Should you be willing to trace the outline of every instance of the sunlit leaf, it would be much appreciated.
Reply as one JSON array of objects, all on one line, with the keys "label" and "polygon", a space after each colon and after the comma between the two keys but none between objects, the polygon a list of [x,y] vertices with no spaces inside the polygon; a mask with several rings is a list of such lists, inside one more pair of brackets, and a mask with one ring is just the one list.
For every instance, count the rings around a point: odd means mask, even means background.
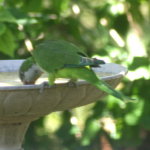
[{"label": "sunlit leaf", "polygon": [[6,26],[4,24],[0,23],[0,37],[6,30]]},{"label": "sunlit leaf", "polygon": [[15,23],[16,21],[15,17],[6,9],[2,8],[0,8],[0,22],[6,22]]},{"label": "sunlit leaf", "polygon": [[143,66],[149,66],[150,62],[148,58],[146,57],[134,57],[133,61],[129,68],[130,70],[134,70]]},{"label": "sunlit leaf", "polygon": [[143,101],[140,101],[137,103],[128,104],[131,106],[127,107],[127,114],[125,116],[125,120],[128,125],[134,125],[138,124],[138,120],[139,121],[143,111],[143,107],[144,103]]},{"label": "sunlit leaf", "polygon": [[82,141],[82,145],[89,145],[91,140],[93,139],[91,138],[94,138],[99,130],[100,130],[100,124],[98,120],[91,119],[90,118],[86,124],[86,128],[85,126],[84,132],[82,136],[82,140],[80,141]]},{"label": "sunlit leaf", "polygon": [[53,9],[57,12],[56,13],[60,14],[61,12],[66,10],[68,8],[70,0],[62,0],[64,1],[56,0],[52,0],[52,5]]},{"label": "sunlit leaf", "polygon": [[14,53],[16,46],[16,44],[14,40],[14,36],[11,31],[7,28],[5,32],[5,33],[0,36],[0,51],[3,52],[3,53],[8,55],[12,57],[13,55],[14,57]]}]

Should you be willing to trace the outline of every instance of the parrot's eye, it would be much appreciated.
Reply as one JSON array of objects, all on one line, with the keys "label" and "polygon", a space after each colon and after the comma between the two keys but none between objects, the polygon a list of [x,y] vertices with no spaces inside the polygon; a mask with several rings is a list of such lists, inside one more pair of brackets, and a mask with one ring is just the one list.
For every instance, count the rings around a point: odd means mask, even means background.
[{"label": "parrot's eye", "polygon": [[35,74],[38,74],[39,71],[37,70],[35,70]]}]

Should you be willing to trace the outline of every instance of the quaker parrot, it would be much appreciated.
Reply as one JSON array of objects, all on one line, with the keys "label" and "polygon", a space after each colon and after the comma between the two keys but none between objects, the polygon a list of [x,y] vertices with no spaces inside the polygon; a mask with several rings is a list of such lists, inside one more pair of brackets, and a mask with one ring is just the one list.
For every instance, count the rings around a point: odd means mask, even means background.
[{"label": "quaker parrot", "polygon": [[59,78],[67,78],[74,81],[80,79],[84,80],[98,88],[98,89],[103,91],[121,100],[126,101],[130,100],[132,99],[125,96],[125,95],[118,91],[117,91],[110,86],[104,81],[97,77],[96,73],[91,69],[92,65],[94,67],[100,65],[104,63],[104,61],[98,60],[96,59],[92,61],[88,61],[92,59],[90,59],[86,58],[84,53],[82,53],[80,49],[78,47],[71,43],[66,41],[57,41],[53,40],[51,41],[47,41],[43,42],[36,47],[31,53],[32,53],[33,58],[37,64],[42,70],[48,73],[48,78],[50,86],[51,85],[53,85],[56,79]]}]

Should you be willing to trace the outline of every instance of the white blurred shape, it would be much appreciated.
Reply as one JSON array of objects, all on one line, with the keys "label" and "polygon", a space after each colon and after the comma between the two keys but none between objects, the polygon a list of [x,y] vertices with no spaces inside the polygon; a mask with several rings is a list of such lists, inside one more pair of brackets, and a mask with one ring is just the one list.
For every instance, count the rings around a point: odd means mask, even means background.
[{"label": "white blurred shape", "polygon": [[78,15],[80,13],[80,9],[78,5],[76,4],[75,3],[72,7],[73,12]]},{"label": "white blurred shape", "polygon": [[25,44],[26,46],[28,51],[32,51],[33,49],[32,42],[28,39],[25,40]]},{"label": "white blurred shape", "polygon": [[71,117],[70,121],[72,123],[70,124],[77,125],[78,121],[76,117],[75,116]]},{"label": "white blurred shape", "polygon": [[125,44],[123,40],[116,30],[114,29],[110,29],[110,31],[109,32],[111,36],[115,41],[118,45],[118,46],[123,47],[125,46]]}]

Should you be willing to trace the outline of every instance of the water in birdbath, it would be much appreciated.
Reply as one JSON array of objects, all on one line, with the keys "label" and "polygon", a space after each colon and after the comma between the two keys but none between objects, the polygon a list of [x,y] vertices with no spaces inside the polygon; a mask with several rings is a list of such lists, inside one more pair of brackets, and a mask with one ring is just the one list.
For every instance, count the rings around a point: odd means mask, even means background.
[{"label": "water in birdbath", "polygon": [[17,73],[15,72],[0,72],[0,86],[6,86],[17,85],[21,85],[21,83],[18,77],[17,78]]},{"label": "water in birdbath", "polygon": [[[0,86],[16,86],[23,85],[19,77],[18,72],[0,72]],[[43,82],[43,81],[47,81],[47,79],[45,75],[46,74],[42,75],[42,77],[37,80],[36,84],[39,84]]]},{"label": "water in birdbath", "polygon": [[[0,86],[16,86],[23,85],[19,78],[18,73],[19,72],[0,72]],[[36,84],[39,84],[45,81],[47,81],[47,76],[48,75],[44,74],[36,81]],[[98,72],[97,75],[101,77],[104,77],[113,75],[112,73]],[[69,81],[66,79],[58,79],[57,78],[56,83],[65,83]]]}]

